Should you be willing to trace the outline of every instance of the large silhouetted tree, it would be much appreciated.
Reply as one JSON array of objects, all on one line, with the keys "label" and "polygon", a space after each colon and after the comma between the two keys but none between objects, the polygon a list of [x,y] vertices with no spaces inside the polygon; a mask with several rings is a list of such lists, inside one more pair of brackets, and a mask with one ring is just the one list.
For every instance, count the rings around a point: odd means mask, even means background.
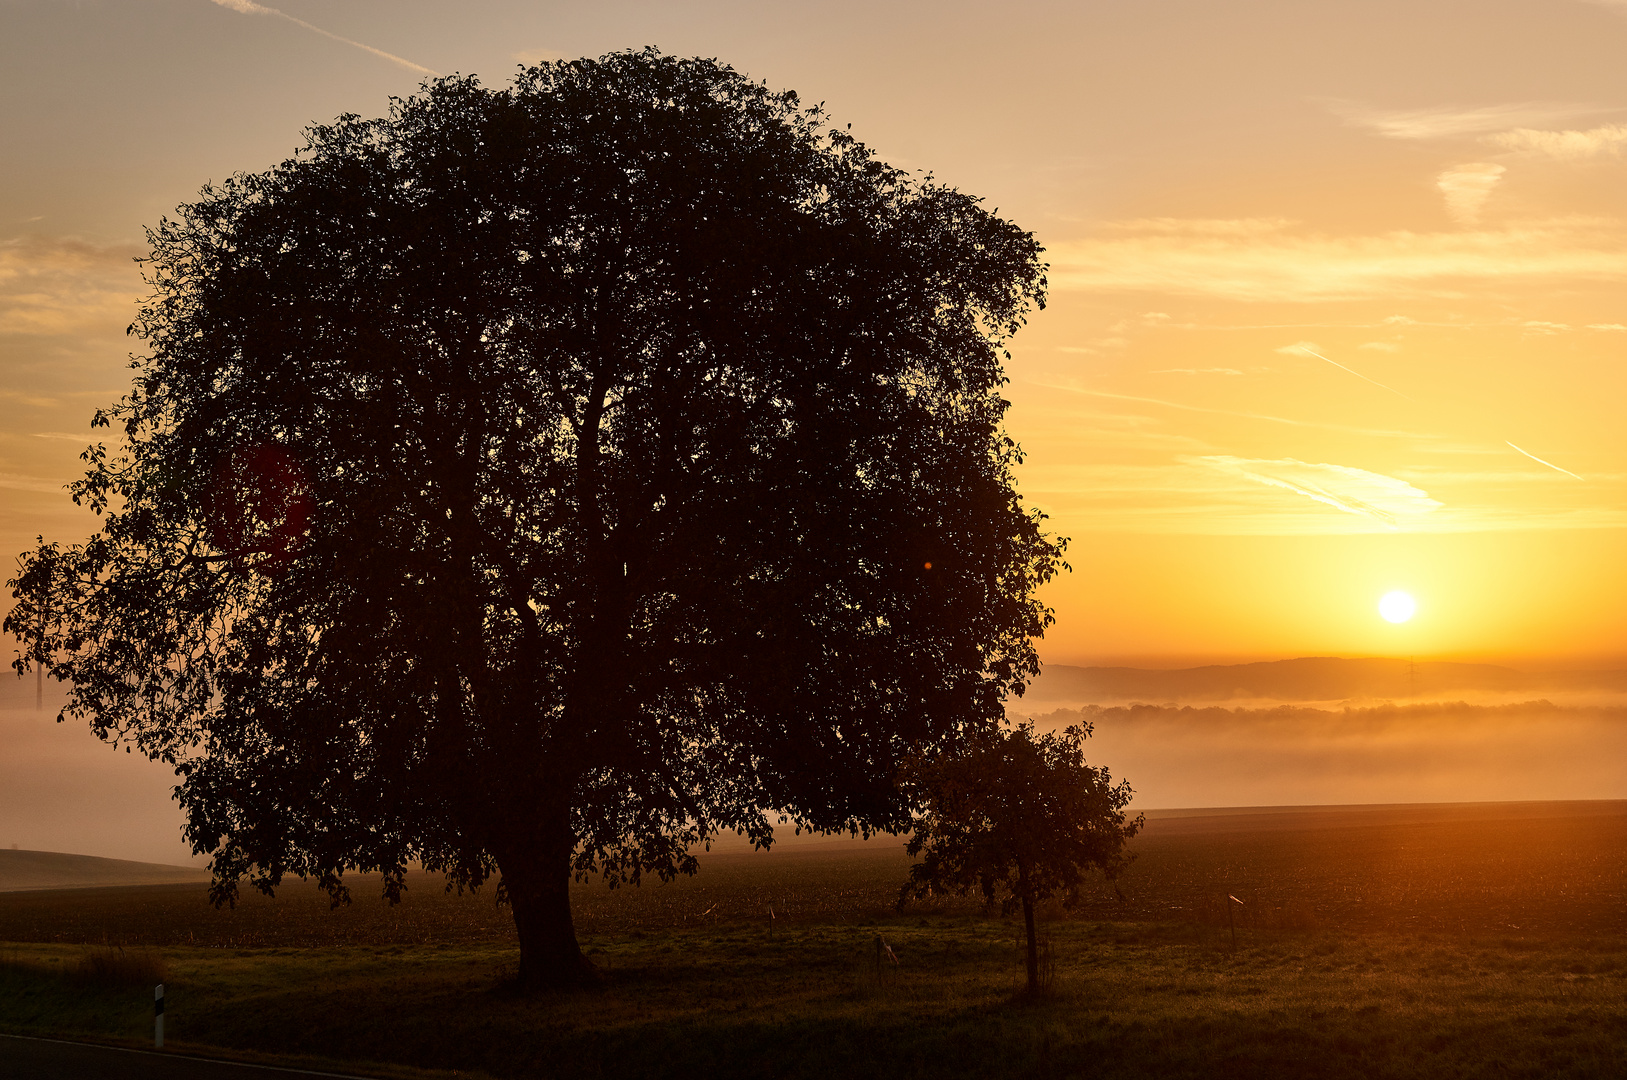
[{"label": "large silhouetted tree", "polygon": [[345,870],[382,871],[392,896],[415,860],[471,887],[497,874],[520,931],[522,982],[567,983],[590,975],[571,926],[571,875],[625,880],[694,870],[693,844],[728,828],[767,844],[773,818],[820,830],[901,830],[911,818],[899,766],[989,728],[1037,667],[1032,641],[1050,619],[1033,594],[1058,567],[1059,550],[1013,491],[1017,447],[1002,432],[1002,345],[1044,293],[1036,241],[956,190],[891,169],[820,113],[717,64],[644,51],[529,68],[505,91],[465,78],[439,79],[377,121],[342,116],[281,166],[219,183],[152,231],[133,392],[96,418],[119,442],[91,448],[73,499],[103,514],[98,534],[72,548],[45,543],[23,557],[7,627],[72,685],[66,713],[177,768],[189,842],[213,857],[216,902],[233,900],[241,878],[268,892],[288,873],[316,876],[341,898]]},{"label": "large silhouetted tree", "polygon": [[1036,735],[1031,723],[1006,730],[974,734],[959,753],[938,756],[914,772],[923,810],[906,850],[917,857],[899,901],[943,891],[962,893],[978,888],[990,904],[999,900],[1006,915],[1020,907],[1025,920],[1028,991],[1040,990],[1035,907],[1050,897],[1060,897],[1065,907],[1076,905],[1093,869],[1114,878],[1129,861],[1123,845],[1141,829],[1142,817],[1127,821],[1125,810],[1134,794],[1127,782],[1113,784],[1109,770],[1086,764],[1083,748],[1091,730],[1087,723],[1060,732]]}]

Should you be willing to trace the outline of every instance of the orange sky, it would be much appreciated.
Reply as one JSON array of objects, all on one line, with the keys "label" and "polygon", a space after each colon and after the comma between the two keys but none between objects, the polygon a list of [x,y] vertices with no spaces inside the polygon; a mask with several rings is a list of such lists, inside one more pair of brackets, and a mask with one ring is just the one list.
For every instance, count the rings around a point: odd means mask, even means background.
[{"label": "orange sky", "polygon": [[[1012,347],[1010,428],[1029,452],[1021,487],[1071,542],[1072,573],[1048,591],[1059,621],[1042,649],[1049,661],[1166,663],[1329,654],[1503,659],[1533,665],[1620,664],[1627,650],[1627,94],[1627,0],[1038,3],[551,3],[534,0],[278,0],[0,0],[0,468],[0,561],[43,535],[80,540],[94,524],[65,499],[93,410],[123,393],[142,231],[210,179],[274,164],[297,146],[301,127],[346,112],[377,115],[428,71],[477,73],[500,84],[519,62],[653,44],[673,53],[710,55],[827,107],[896,166],[931,170],[1038,234],[1050,252],[1052,299]],[[1377,617],[1378,596],[1395,588],[1418,598],[1418,617],[1395,627]]]},{"label": "orange sky", "polygon": [[[499,83],[519,61],[644,45],[715,56],[827,106],[896,165],[933,170],[1036,232],[1050,250],[1052,300],[1013,347],[1010,426],[1030,454],[1022,488],[1072,542],[1075,573],[1049,591],[1059,620],[1043,651],[1052,661],[1269,657],[1315,652],[1609,661],[1627,654],[1627,581],[1620,556],[1627,519],[1627,443],[1620,418],[1627,347],[1627,3],[1245,3],[895,4],[539,4],[289,0],[276,9],[238,0],[0,0],[0,357],[0,549],[17,552],[37,533],[76,539],[88,530],[58,490],[74,473],[93,409],[122,393],[141,230],[212,177],[267,166],[294,149],[302,126],[347,111],[376,114],[429,70],[477,72]],[[1419,617],[1399,628],[1377,618],[1377,596],[1395,587],[1419,598]]]}]

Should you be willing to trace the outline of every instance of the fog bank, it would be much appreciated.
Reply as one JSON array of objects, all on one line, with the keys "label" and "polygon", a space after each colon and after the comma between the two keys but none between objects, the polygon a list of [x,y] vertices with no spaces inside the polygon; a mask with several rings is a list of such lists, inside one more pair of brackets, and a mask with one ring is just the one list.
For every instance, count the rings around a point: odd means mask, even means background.
[{"label": "fog bank", "polygon": [[1137,808],[1627,799],[1627,708],[1616,706],[1566,706],[1536,701],[1510,705],[1474,705],[1457,702],[1328,709],[1297,706],[1250,708],[1154,706],[1088,706],[1033,715],[1038,727],[1047,731],[1086,721],[1094,727],[1086,758],[1132,784]]}]

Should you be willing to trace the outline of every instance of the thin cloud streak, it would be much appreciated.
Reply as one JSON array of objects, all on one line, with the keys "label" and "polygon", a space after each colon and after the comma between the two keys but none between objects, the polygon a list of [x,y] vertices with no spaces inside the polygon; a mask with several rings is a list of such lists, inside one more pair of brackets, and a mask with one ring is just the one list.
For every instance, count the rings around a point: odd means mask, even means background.
[{"label": "thin cloud streak", "polygon": [[303,28],[335,41],[360,49],[415,72],[432,77],[440,77],[438,72],[393,54],[331,32],[277,9],[256,3],[251,0],[211,0],[217,5],[240,13],[252,15],[267,15],[282,18]]},{"label": "thin cloud streak", "polygon": [[123,245],[102,247],[67,238],[32,235],[0,243],[0,336],[110,336],[123,331],[141,294],[142,282],[132,260],[142,254],[141,249]]},{"label": "thin cloud streak", "polygon": [[1155,405],[1176,410],[1265,421],[1297,427],[1336,431],[1385,438],[1427,439],[1433,437],[1412,432],[1362,428],[1320,422],[1296,420],[1271,415],[1190,405],[1159,399],[1036,381],[1031,385],[1094,397]]},{"label": "thin cloud streak", "polygon": [[1205,296],[1244,302],[1312,303],[1349,300],[1460,297],[1499,282],[1526,284],[1559,280],[1616,281],[1627,279],[1627,248],[1621,243],[1622,223],[1612,220],[1571,218],[1521,224],[1500,229],[1423,233],[1405,231],[1354,237],[1298,236],[1270,233],[1248,236],[1160,231],[1121,236],[1114,231],[1092,239],[1049,244],[1052,290],[1126,291]]},{"label": "thin cloud streak", "polygon": [[0,473],[0,489],[45,493],[61,493],[66,487],[66,483],[12,473]]},{"label": "thin cloud streak", "polygon": [[1509,441],[1505,440],[1508,446],[1525,456],[1549,468],[1574,478],[1580,481],[1586,482],[1583,477],[1534,455]]},{"label": "thin cloud streak", "polygon": [[1416,400],[1399,391],[1333,360],[1317,351],[1314,343],[1300,342],[1295,344],[1277,349],[1277,352],[1292,355],[1304,355],[1319,359],[1346,372],[1409,401]]},{"label": "thin cloud streak", "polygon": [[1377,110],[1342,102],[1331,103],[1331,110],[1352,125],[1366,128],[1388,138],[1407,140],[1429,140],[1474,135],[1513,128],[1545,125],[1579,116],[1609,111],[1596,106],[1573,103],[1548,103],[1526,102],[1468,108],[1451,105],[1402,110]]},{"label": "thin cloud streak", "polygon": [[[1149,234],[1244,238],[1281,233],[1297,223],[1286,217],[1262,218],[1209,219],[1157,217],[1125,220],[1105,223],[1107,228],[1118,231]],[[1154,316],[1163,313],[1147,313]]]},{"label": "thin cloud streak", "polygon": [[[1031,463],[1025,488],[1048,513],[1089,519],[1095,532],[1201,535],[1344,535],[1404,532],[1411,534],[1559,531],[1627,528],[1627,509],[1524,500],[1516,506],[1498,502],[1498,493],[1517,483],[1534,492],[1560,493],[1531,473],[1411,474],[1412,469],[1385,473],[1291,458],[1255,458],[1218,453],[1210,448],[1188,450],[1154,462],[1131,464],[1073,456],[1064,463]],[[1438,483],[1453,486],[1450,498],[1433,490]],[[1507,455],[1506,446],[1486,451]]]},{"label": "thin cloud streak", "polygon": [[1403,480],[1353,467],[1324,463],[1310,463],[1291,458],[1279,459],[1254,459],[1216,455],[1198,459],[1204,464],[1221,472],[1242,477],[1260,484],[1289,491],[1345,513],[1372,518],[1396,530],[1402,519],[1432,512],[1442,507],[1442,503]]}]

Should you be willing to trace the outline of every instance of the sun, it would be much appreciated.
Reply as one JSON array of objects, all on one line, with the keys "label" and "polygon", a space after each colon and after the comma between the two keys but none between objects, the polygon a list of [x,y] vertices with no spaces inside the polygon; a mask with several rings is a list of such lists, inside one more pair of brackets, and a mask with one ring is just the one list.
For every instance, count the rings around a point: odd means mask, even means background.
[{"label": "sun", "polygon": [[1384,595],[1379,601],[1378,608],[1383,618],[1392,623],[1402,623],[1411,619],[1417,610],[1416,602],[1411,595],[1403,591],[1393,591]]}]

